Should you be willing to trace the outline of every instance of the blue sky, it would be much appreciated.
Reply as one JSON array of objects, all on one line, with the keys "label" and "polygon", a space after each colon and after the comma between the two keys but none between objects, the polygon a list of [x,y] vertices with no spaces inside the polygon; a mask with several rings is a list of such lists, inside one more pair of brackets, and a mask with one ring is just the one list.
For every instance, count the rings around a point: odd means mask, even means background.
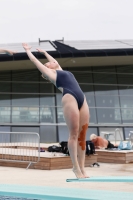
[{"label": "blue sky", "polygon": [[133,39],[133,0],[67,0],[0,0],[0,44],[6,43],[27,42],[37,42],[39,37],[43,40],[51,40],[62,39],[63,36],[65,40],[106,40],[129,39]]}]

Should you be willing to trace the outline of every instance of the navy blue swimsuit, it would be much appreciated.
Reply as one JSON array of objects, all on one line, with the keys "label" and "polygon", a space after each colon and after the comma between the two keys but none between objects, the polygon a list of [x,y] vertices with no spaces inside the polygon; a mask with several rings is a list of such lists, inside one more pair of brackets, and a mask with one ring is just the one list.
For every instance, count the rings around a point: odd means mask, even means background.
[{"label": "navy blue swimsuit", "polygon": [[62,70],[56,70],[57,74],[56,83],[57,88],[62,87],[63,89],[63,97],[66,94],[70,94],[75,97],[76,100],[78,104],[78,107],[79,111],[82,106],[84,101],[84,94],[81,89],[77,81],[72,73],[68,71]]}]

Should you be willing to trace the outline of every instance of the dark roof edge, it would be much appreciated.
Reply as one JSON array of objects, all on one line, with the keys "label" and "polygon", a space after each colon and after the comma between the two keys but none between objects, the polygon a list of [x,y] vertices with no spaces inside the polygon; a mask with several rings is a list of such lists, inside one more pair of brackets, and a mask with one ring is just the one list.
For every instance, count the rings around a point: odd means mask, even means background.
[{"label": "dark roof edge", "polygon": [[[133,54],[133,48],[129,49],[106,49],[88,50],[79,50],[68,46],[63,44],[64,45],[60,44],[62,45],[58,45],[56,51],[48,51],[49,54],[55,58],[60,58],[77,57],[98,57],[115,56],[132,56]],[[27,56],[26,52],[21,52],[23,53],[19,53],[12,55],[14,56],[10,56],[6,54],[0,54],[0,62],[7,61],[27,60],[29,60],[28,56]],[[39,59],[43,59],[45,58],[44,55],[43,55],[38,52],[31,52]]]}]

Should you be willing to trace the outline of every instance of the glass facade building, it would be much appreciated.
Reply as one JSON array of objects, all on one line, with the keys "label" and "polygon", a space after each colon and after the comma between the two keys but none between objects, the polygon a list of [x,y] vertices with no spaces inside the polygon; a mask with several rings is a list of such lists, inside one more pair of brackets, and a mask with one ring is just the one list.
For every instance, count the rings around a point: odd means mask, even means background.
[{"label": "glass facade building", "polygon": [[[1,127],[3,126],[8,127],[10,131],[27,131],[38,132],[41,138],[41,142],[56,142],[68,139],[68,131],[64,120],[61,102],[62,94],[53,84],[42,78],[40,72],[34,68],[30,70],[23,70],[1,71],[0,76],[0,121]],[[100,135],[102,131],[107,129],[111,131],[119,127],[123,135],[123,138],[126,139],[130,130],[133,130],[133,65],[126,66],[82,67],[74,67],[64,68],[64,70],[68,70],[73,73],[85,95],[90,109],[90,123],[86,138],[89,139],[89,134],[94,133]]]}]

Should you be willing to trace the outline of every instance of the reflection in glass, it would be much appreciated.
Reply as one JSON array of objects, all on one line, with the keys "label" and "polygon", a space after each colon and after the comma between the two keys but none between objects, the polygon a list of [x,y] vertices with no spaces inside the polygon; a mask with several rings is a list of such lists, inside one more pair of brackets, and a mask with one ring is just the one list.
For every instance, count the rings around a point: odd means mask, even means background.
[{"label": "reflection in glass", "polygon": [[42,95],[40,95],[40,105],[43,106],[55,106],[55,96],[51,94],[52,95],[49,95],[45,94],[47,95],[44,94]]},{"label": "reflection in glass", "polygon": [[94,92],[93,85],[85,84],[79,84],[81,88],[85,95],[94,95]]},{"label": "reflection in glass", "polygon": [[97,95],[95,96],[96,100],[96,106],[99,107],[104,107],[102,108],[107,107],[120,107],[119,103],[119,99],[118,96],[108,95]]},{"label": "reflection in glass", "polygon": [[99,67],[96,66],[94,67],[93,68],[93,73],[100,72],[104,72],[105,73],[106,72],[108,74],[111,72],[115,73],[116,71],[115,66],[99,66],[101,67],[97,66]]},{"label": "reflection in glass", "polygon": [[41,107],[40,110],[40,122],[47,123],[55,123],[55,107],[49,107],[51,106],[47,107]]},{"label": "reflection in glass", "polygon": [[11,83],[5,82],[0,82],[0,92],[11,92]]},{"label": "reflection in glass", "polygon": [[133,86],[119,86],[119,94],[122,95],[133,95]]},{"label": "reflection in glass", "polygon": [[57,119],[58,123],[65,123],[65,120],[63,112],[63,108],[61,107],[57,107]]},{"label": "reflection in glass", "polygon": [[132,133],[133,131],[133,127],[126,127],[128,128],[124,128],[125,136],[125,140],[129,140],[128,141],[130,140],[130,135],[129,135],[131,130]]},{"label": "reflection in glass", "polygon": [[117,84],[117,81],[116,74],[106,73],[94,73],[93,75],[94,79],[94,83],[98,83],[98,84],[102,83],[100,84]]},{"label": "reflection in glass", "polygon": [[72,72],[79,84],[80,83],[92,83],[92,73],[86,72],[88,71],[84,72],[82,71],[80,72]]},{"label": "reflection in glass", "polygon": [[39,106],[39,95],[37,94],[32,95],[34,94],[12,94],[12,105],[15,106],[32,106],[30,105],[35,106]]},{"label": "reflection in glass", "polygon": [[125,74],[117,74],[118,80],[118,84],[132,85],[133,85],[133,74],[129,74],[123,73]]},{"label": "reflection in glass", "polygon": [[[12,122],[37,123],[41,122],[46,123],[65,123],[61,102],[62,98],[62,94],[57,88],[56,93],[54,85],[46,80],[42,79],[39,71],[35,69],[36,70],[15,70],[11,71],[1,72],[0,77],[0,93],[0,122],[5,123],[3,122],[10,123],[11,118]],[[74,67],[69,69],[72,71],[86,97],[90,110],[90,124],[104,123],[109,124],[129,123],[133,123],[133,66],[101,66],[97,67]],[[57,120],[56,117],[56,105],[57,107]],[[12,108],[7,106],[14,106]],[[117,73],[115,72],[117,67]]]},{"label": "reflection in glass", "polygon": [[95,97],[93,95],[85,94],[86,98],[89,108],[92,107],[96,107],[95,104]]},{"label": "reflection in glass", "polygon": [[54,93],[54,85],[50,82],[42,82],[44,83],[40,83],[40,93]]},{"label": "reflection in glass", "polygon": [[90,116],[90,122],[88,123],[93,124],[97,124],[96,113],[96,109],[94,108],[89,108]]},{"label": "reflection in glass", "polygon": [[91,134],[95,134],[98,135],[98,132],[97,127],[88,127],[86,136],[86,140],[90,140],[90,136]]},{"label": "reflection in glass", "polygon": [[0,107],[0,122],[6,123],[10,123],[10,122],[11,108],[9,107]]},{"label": "reflection in glass", "polygon": [[56,96],[57,106],[62,106],[61,103],[62,97],[62,93],[56,93]]},{"label": "reflection in glass", "polygon": [[22,83],[16,82],[18,83],[12,83],[12,92],[19,93],[39,93],[39,83],[24,83],[20,82]]},{"label": "reflection in glass", "polygon": [[96,108],[97,111],[98,123],[104,123],[113,124],[117,124],[121,123],[121,120],[120,109],[116,108]]},{"label": "reflection in glass", "polygon": [[123,108],[133,108],[133,96],[120,96],[120,101],[122,109]]},{"label": "reflection in glass", "polygon": [[133,108],[125,108],[127,107],[121,109],[121,111],[122,119],[123,123],[133,123]]},{"label": "reflection in glass", "polygon": [[36,69],[27,69],[29,70],[25,69],[26,70],[22,69],[24,70],[13,70],[12,73],[12,81],[21,82],[38,82],[39,80],[40,72]]},{"label": "reflection in glass", "polygon": [[11,102],[11,95],[9,94],[0,94],[0,106],[10,106]]},{"label": "reflection in glass", "polygon": [[94,85],[95,90],[95,94],[98,95],[102,95],[100,94],[105,95],[118,95],[118,91],[117,86],[109,85]]},{"label": "reflection in glass", "polygon": [[121,66],[117,66],[117,73],[125,73],[123,74],[128,73],[132,73],[133,75],[133,65],[123,65]]},{"label": "reflection in glass", "polygon": [[12,107],[12,122],[39,122],[39,108],[37,107]]},{"label": "reflection in glass", "polygon": [[[109,141],[115,141],[115,131],[117,127],[110,127],[104,128],[106,127],[100,127],[99,130],[100,136],[104,138],[105,138],[105,133],[110,133],[109,138],[108,137]],[[117,131],[116,134],[116,141],[119,145],[119,141],[121,140],[122,137],[122,141],[124,139],[123,130],[124,129],[120,128],[119,129],[120,132]]]},{"label": "reflection in glass", "polygon": [[55,123],[56,119],[55,121],[55,106],[54,108],[55,104],[55,96],[53,95],[41,95],[40,98],[40,106],[41,104],[40,113],[40,122],[47,123]]}]

